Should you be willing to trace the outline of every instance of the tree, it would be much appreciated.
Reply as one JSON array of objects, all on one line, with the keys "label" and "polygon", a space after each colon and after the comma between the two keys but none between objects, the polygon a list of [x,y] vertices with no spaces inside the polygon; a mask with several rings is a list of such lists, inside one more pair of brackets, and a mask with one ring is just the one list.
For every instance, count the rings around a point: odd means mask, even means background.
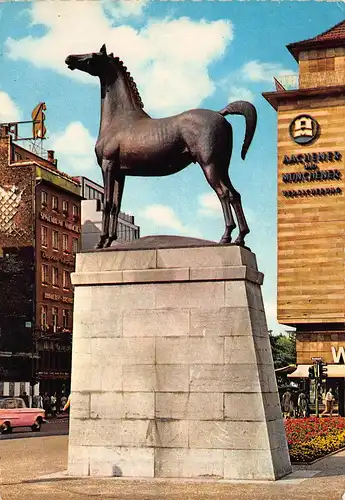
[{"label": "tree", "polygon": [[296,336],[295,332],[288,332],[285,334],[273,335],[271,331],[269,334],[273,359],[275,368],[281,368],[290,364],[296,364]]}]

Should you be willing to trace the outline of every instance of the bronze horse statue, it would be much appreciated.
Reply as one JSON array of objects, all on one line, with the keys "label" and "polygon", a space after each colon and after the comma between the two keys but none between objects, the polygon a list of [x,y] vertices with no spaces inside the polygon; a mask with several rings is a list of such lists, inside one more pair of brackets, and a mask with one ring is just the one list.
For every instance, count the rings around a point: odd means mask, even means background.
[{"label": "bronze horse statue", "polygon": [[232,127],[224,117],[230,114],[237,114],[245,116],[246,128],[241,154],[243,160],[252,141],[256,127],[257,117],[256,109],[251,103],[244,101],[237,101],[227,105],[224,109],[218,112],[205,109],[192,109],[171,117],[157,119],[153,119],[146,113],[136,85],[127,69],[119,58],[107,53],[105,45],[98,52],[80,55],[70,55],[64,60],[71,70],[78,69],[100,78],[101,92],[101,116],[99,133],[95,148],[98,163],[102,170],[104,185],[103,230],[97,248],[109,247],[117,237],[117,226],[125,180],[125,176],[166,176],[180,171],[192,163],[199,163],[208,182],[218,196],[222,207],[225,223],[225,231],[219,243],[231,243],[231,234],[236,225],[231,211],[233,206],[239,226],[239,234],[234,243],[243,246],[249,230],[243,211],[240,194],[235,190],[229,178],[228,171],[232,150]]}]

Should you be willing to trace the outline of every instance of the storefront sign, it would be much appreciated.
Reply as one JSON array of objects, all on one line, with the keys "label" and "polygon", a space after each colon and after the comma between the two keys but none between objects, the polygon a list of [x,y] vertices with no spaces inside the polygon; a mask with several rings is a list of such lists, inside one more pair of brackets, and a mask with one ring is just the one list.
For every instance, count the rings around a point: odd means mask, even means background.
[{"label": "storefront sign", "polygon": [[46,221],[50,223],[67,229],[68,230],[78,233],[81,233],[81,227],[75,224],[73,224],[65,220],[61,220],[54,216],[48,214],[44,212],[40,212],[39,216],[41,220]]},{"label": "storefront sign", "polygon": [[287,197],[288,198],[303,197],[307,197],[312,196],[312,197],[319,196],[334,195],[338,195],[342,194],[342,189],[338,187],[338,188],[331,187],[329,188],[323,188],[307,189],[282,191],[283,196]]},{"label": "storefront sign", "polygon": [[298,115],[291,123],[289,127],[289,132],[292,140],[298,144],[308,144],[317,139],[319,135],[320,131],[320,127],[318,123],[314,118],[309,115]]},{"label": "storefront sign", "polygon": [[46,251],[42,250],[41,253],[41,258],[45,260],[51,261],[58,262],[64,265],[74,267],[75,263],[75,255],[61,255],[57,254],[55,255],[53,254],[49,255]]},{"label": "storefront sign", "polygon": [[69,304],[73,304],[73,298],[56,294],[45,292],[44,294],[44,298],[50,300],[57,301]]},{"label": "storefront sign", "polygon": [[331,151],[329,152],[315,152],[300,154],[296,154],[298,155],[293,154],[289,156],[285,155],[283,159],[283,164],[287,165],[292,164],[307,164],[314,163],[314,164],[327,162],[342,161],[342,154],[337,151]]},{"label": "storefront sign", "polygon": [[345,351],[344,347],[339,347],[337,350],[333,345],[331,348],[333,360],[333,362],[337,364],[341,364],[345,363]]}]

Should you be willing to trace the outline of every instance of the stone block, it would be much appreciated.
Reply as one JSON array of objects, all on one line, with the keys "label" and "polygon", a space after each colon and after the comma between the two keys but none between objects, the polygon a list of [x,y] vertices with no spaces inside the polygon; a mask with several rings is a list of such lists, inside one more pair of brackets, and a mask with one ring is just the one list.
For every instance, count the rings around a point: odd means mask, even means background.
[{"label": "stone block", "polygon": [[147,419],[154,418],[154,392],[137,392],[131,393],[115,392],[108,392],[106,393],[91,393],[91,409],[90,416],[91,418],[107,420],[108,419]]},{"label": "stone block", "polygon": [[250,364],[255,363],[268,365],[273,362],[269,338],[248,336],[232,336],[224,338],[224,362],[228,364]]},{"label": "stone block", "polygon": [[233,246],[231,247],[223,247],[216,245],[211,247],[157,249],[157,268],[180,268],[187,267],[191,268],[218,267],[239,266],[244,265],[256,270],[257,268],[255,255],[249,251],[240,247]]},{"label": "stone block", "polygon": [[161,392],[187,392],[189,389],[189,365],[173,364],[167,365],[156,365],[156,391]]},{"label": "stone block", "polygon": [[71,395],[71,399],[73,399],[73,406],[71,406],[71,417],[77,419],[90,419],[90,394],[88,394],[77,392],[73,392]]},{"label": "stone block", "polygon": [[156,369],[154,365],[143,365],[135,364],[133,365],[123,365],[122,370],[123,390],[130,392],[137,392],[156,391]]},{"label": "stone block", "polygon": [[112,365],[135,364],[148,364],[153,365],[155,361],[155,338],[141,338],[140,342],[135,338],[95,338],[90,340],[93,360],[97,363],[104,363]]},{"label": "stone block", "polygon": [[246,276],[246,266],[229,266],[227,267],[210,267],[190,268],[190,280],[195,281],[201,280],[206,281],[211,281],[244,280]]},{"label": "stone block", "polygon": [[188,283],[174,283],[170,284],[166,283],[155,284],[156,303],[155,306],[158,309],[165,308],[208,308],[211,302],[214,307],[224,307],[224,282],[190,282]]},{"label": "stone block", "polygon": [[146,283],[155,282],[153,283],[165,282],[172,283],[170,282],[189,281],[189,268],[184,268],[180,269],[163,269],[141,270],[135,270],[123,271],[123,283]]},{"label": "stone block", "polygon": [[248,305],[250,308],[255,309],[260,311],[264,311],[264,307],[261,289],[260,285],[253,283],[249,281],[246,281],[245,283],[247,295]]},{"label": "stone block", "polygon": [[224,421],[189,421],[189,448],[214,449],[252,450],[269,449],[270,445],[267,434],[266,422]]},{"label": "stone block", "polygon": [[155,477],[178,478],[223,478],[223,450],[195,449],[169,449],[155,449]]},{"label": "stone block", "polygon": [[155,446],[161,448],[188,448],[188,422],[183,420],[165,420],[155,419]]},{"label": "stone block", "polygon": [[155,445],[155,424],[154,420],[143,419],[145,420],[122,420],[122,424],[121,445],[125,447],[151,447]]},{"label": "stone block", "polygon": [[156,417],[160,418],[188,420],[223,420],[223,393],[214,394],[210,393],[161,393],[157,392],[155,396],[156,398]]},{"label": "stone block", "polygon": [[79,273],[111,271],[151,269],[156,269],[156,250],[137,250],[135,251],[118,251],[96,252],[92,252],[77,254],[76,265],[76,271]]},{"label": "stone block", "polygon": [[252,328],[254,337],[255,336],[260,336],[267,337],[268,335],[268,328],[265,313],[266,312],[255,309],[249,308],[249,312],[251,320]]},{"label": "stone block", "polygon": [[73,445],[70,442],[68,450],[68,474],[74,476],[89,476],[89,446]]},{"label": "stone block", "polygon": [[202,309],[192,309],[190,312],[190,336],[215,336],[248,335],[252,334],[252,325],[248,308],[242,307],[225,307],[210,309],[209,307]]},{"label": "stone block", "polygon": [[[190,392],[238,392],[242,393],[246,392],[251,393],[262,392],[274,392],[276,389],[275,381],[272,380],[272,366],[266,367],[262,364],[262,372],[259,377],[258,367],[253,364],[221,365],[223,364],[205,365],[194,365],[190,367]],[[267,371],[263,370],[267,367]]]},{"label": "stone block", "polygon": [[246,285],[244,281],[229,281],[225,283],[225,300],[224,305],[227,307],[237,307],[248,308],[248,299],[246,289]]},{"label": "stone block", "polygon": [[73,331],[73,342],[77,338],[103,338],[122,337],[122,314],[113,309],[111,310],[102,310],[101,315],[96,315],[94,310],[75,311],[74,316],[74,323],[75,327]]},{"label": "stone block", "polygon": [[201,363],[206,364],[219,363],[223,363],[224,355],[224,340],[220,337],[207,337],[203,338],[195,337],[178,337],[174,338],[168,337],[163,337],[159,338],[156,338],[156,364],[186,364]]},{"label": "stone block", "polygon": [[78,286],[86,285],[95,284],[99,285],[100,283],[105,284],[115,284],[123,282],[123,271],[104,271],[102,272],[72,273],[71,276],[71,282],[74,286]]},{"label": "stone block", "polygon": [[123,393],[123,418],[128,419],[153,419],[155,412],[155,396],[154,392],[138,392],[134,393]]},{"label": "stone block", "polygon": [[189,310],[183,310],[164,309],[160,310],[135,310],[124,313],[123,318],[123,337],[149,337],[172,336],[184,336],[188,335],[189,329]]},{"label": "stone block", "polygon": [[247,449],[243,450],[235,449],[237,450],[224,450],[224,478],[230,480],[275,480],[275,473],[273,465],[272,455],[270,450],[260,450],[256,449],[252,450]]},{"label": "stone block", "polygon": [[81,420],[73,419],[70,423],[69,442],[73,445],[78,445],[81,443],[88,446],[121,446],[122,442],[122,424],[121,420],[109,420],[97,419]]},{"label": "stone block", "polygon": [[287,450],[287,446],[286,437],[283,419],[277,419],[267,423],[267,428],[270,445],[271,449],[276,449]]},{"label": "stone block", "polygon": [[90,448],[90,476],[129,477],[137,477],[146,478],[154,477],[154,448],[127,448],[125,447],[117,448],[102,446],[95,446]]},{"label": "stone block", "polygon": [[224,418],[233,421],[267,421],[281,419],[281,412],[279,398],[276,393],[226,393],[224,396]]}]

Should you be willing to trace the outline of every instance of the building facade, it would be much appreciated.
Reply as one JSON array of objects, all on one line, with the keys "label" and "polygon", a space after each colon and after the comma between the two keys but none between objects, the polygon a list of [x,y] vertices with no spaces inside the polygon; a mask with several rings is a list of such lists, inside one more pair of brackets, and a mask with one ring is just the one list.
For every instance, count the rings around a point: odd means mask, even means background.
[{"label": "building facade", "polygon": [[[88,250],[94,248],[98,242],[102,231],[102,214],[104,195],[104,188],[95,182],[85,177],[77,177],[81,187],[81,195],[83,199],[81,203],[81,222],[82,226],[81,245],[82,250]],[[134,216],[120,212],[118,221],[117,234],[119,241],[131,241],[140,237],[140,227],[134,223]]]},{"label": "building facade", "polygon": [[278,130],[278,322],[296,328],[297,346],[297,369],[290,377],[308,382],[308,370],[315,358],[321,357],[328,365],[328,377],[322,389],[334,388],[339,405],[339,412],[344,416],[345,338],[345,274],[344,259],[345,237],[345,126],[344,121],[345,101],[345,21],[310,39],[288,45],[288,49],[297,62],[299,72],[296,88],[287,90],[282,79],[276,78],[276,91],[262,94],[277,112]]},{"label": "building facade", "polygon": [[75,254],[80,247],[81,224],[80,220],[81,200],[79,182],[58,170],[53,151],[48,151],[48,157],[44,158],[21,147],[13,141],[7,126],[2,126],[0,141],[0,278],[2,282],[0,289],[0,395],[17,394],[24,390],[29,393],[30,384],[37,391],[53,393],[69,390],[72,329],[73,297],[70,274],[74,270]]}]

